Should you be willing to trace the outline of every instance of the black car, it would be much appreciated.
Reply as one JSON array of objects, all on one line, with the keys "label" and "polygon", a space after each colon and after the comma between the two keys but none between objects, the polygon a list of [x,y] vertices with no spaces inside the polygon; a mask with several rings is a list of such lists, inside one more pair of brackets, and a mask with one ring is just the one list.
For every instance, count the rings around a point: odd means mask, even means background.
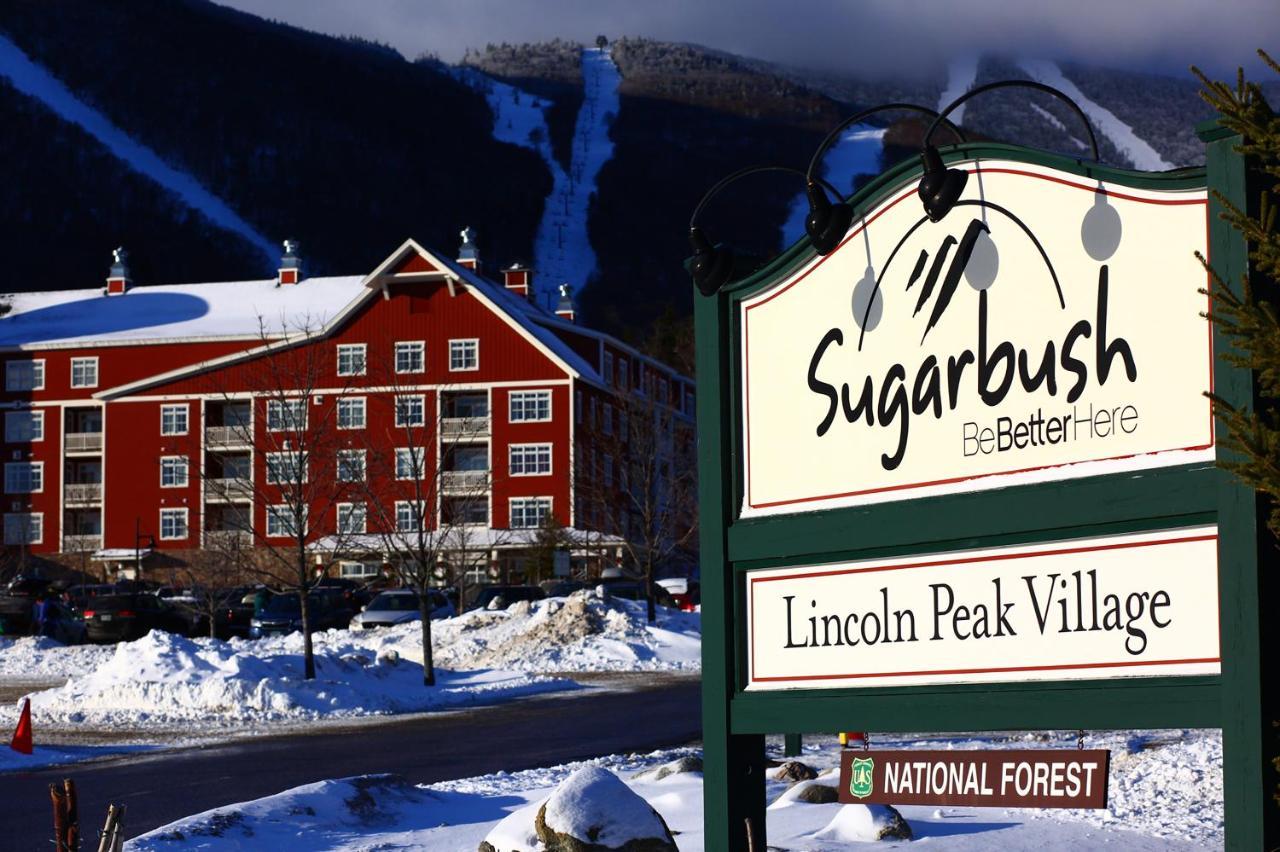
[{"label": "black car", "polygon": [[156,629],[178,634],[184,633],[189,629],[188,620],[152,593],[142,593],[107,595],[94,598],[83,613],[88,641],[103,644],[136,639]]},{"label": "black car", "polygon": [[48,579],[19,576],[10,582],[0,598],[0,635],[27,635],[32,631],[34,603],[41,597],[53,595]]},{"label": "black car", "polygon": [[[301,601],[298,593],[288,593],[274,596],[264,609],[251,622],[249,635],[254,638],[291,633],[302,630]],[[308,594],[309,632],[347,628],[356,611],[342,594],[319,591]]]},{"label": "black car", "polygon": [[537,586],[527,585],[492,585],[480,590],[472,605],[472,609],[503,609],[518,601],[529,601],[542,600],[547,596],[543,589]]}]

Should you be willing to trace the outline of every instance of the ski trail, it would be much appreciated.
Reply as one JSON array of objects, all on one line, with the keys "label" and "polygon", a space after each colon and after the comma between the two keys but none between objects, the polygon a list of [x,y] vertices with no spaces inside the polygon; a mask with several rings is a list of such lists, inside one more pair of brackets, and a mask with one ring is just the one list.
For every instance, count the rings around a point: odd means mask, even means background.
[{"label": "ski trail", "polygon": [[470,68],[455,69],[458,78],[484,95],[495,115],[494,135],[498,140],[534,150],[542,157],[554,180],[534,242],[534,292],[539,303],[548,308],[556,305],[558,285],[566,282],[579,293],[596,268],[596,256],[590,244],[587,227],[590,200],[595,191],[595,180],[602,166],[611,158],[614,146],[607,133],[619,103],[617,88],[621,77],[607,49],[583,49],[584,98],[575,123],[569,170],[565,170],[553,154],[544,111],[552,103]]},{"label": "ski trail", "polygon": [[1109,138],[1116,148],[1130,160],[1136,168],[1149,171],[1167,170],[1173,167],[1154,148],[1135,134],[1133,130],[1113,113],[1091,100],[1071,81],[1066,77],[1055,63],[1042,60],[1023,60],[1017,64],[1034,79],[1058,89],[1077,102],[1098,130]]},{"label": "ski trail", "polygon": [[[936,108],[939,113],[949,104],[972,88],[976,80],[978,72],[978,58],[977,55],[955,59],[948,65],[948,84],[941,94]],[[948,117],[957,127],[962,125],[967,104],[961,104]]]},{"label": "ski trail", "polygon": [[[824,155],[821,174],[839,190],[843,198],[853,192],[854,179],[860,174],[878,174],[881,170],[881,158],[885,128],[868,125],[855,125],[845,129],[840,137]],[[789,208],[788,216],[781,229],[781,244],[783,248],[789,247],[805,235],[804,222],[808,212],[808,200],[802,189],[793,200]]]},{"label": "ski trail", "polygon": [[1029,106],[1048,123],[1056,129],[1065,133],[1073,145],[1078,148],[1084,150],[1089,150],[1087,144],[1074,135],[1067,132],[1066,126],[1055,116],[1047,110],[1034,103],[1029,103]]},{"label": "ski trail", "polygon": [[272,270],[277,265],[279,255],[276,245],[254,229],[224,202],[201,185],[194,177],[167,164],[156,152],[132,139],[125,131],[116,126],[103,114],[80,100],[59,80],[31,59],[12,41],[0,33],[0,76],[6,79],[20,92],[37,100],[61,118],[79,126],[100,142],[109,152],[134,170],[156,182],[218,227],[240,236],[260,251]]}]

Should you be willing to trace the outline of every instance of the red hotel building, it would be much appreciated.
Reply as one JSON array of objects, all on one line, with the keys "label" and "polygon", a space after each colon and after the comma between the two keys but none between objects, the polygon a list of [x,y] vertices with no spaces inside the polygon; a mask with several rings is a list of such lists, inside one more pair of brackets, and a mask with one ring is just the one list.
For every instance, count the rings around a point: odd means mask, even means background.
[{"label": "red hotel building", "polygon": [[[613,338],[577,324],[567,292],[554,314],[532,302],[530,270],[512,266],[499,284],[482,276],[469,231],[456,261],[408,240],[368,275],[307,278],[291,243],[273,280],[133,287],[122,251],[102,288],[0,295],[0,360],[4,361],[3,538],[7,557],[44,558],[104,576],[130,575],[188,559],[216,533],[269,537],[274,531],[261,489],[236,486],[270,478],[262,448],[236,438],[228,423],[251,423],[258,431],[279,414],[255,391],[237,385],[244,370],[279,350],[311,346],[328,373],[311,387],[309,405],[323,405],[326,384],[353,400],[342,410],[345,446],[361,460],[396,454],[394,431],[375,422],[408,398],[412,416],[442,424],[426,464],[462,476],[483,469],[490,475],[484,496],[467,520],[501,539],[475,573],[515,564],[548,513],[573,532],[606,539],[616,531],[599,529],[577,500],[601,465],[591,437],[610,424],[619,390],[644,393],[674,411],[678,422],[692,426],[693,381]],[[378,357],[395,366],[397,403],[374,405],[391,391],[363,374]],[[374,554],[328,554],[347,575],[373,573],[381,560]],[[332,512],[307,521],[331,530],[339,521]],[[453,417],[480,427],[450,435]],[[400,497],[392,480],[383,492],[387,501]],[[232,521],[252,516],[252,534]]]}]

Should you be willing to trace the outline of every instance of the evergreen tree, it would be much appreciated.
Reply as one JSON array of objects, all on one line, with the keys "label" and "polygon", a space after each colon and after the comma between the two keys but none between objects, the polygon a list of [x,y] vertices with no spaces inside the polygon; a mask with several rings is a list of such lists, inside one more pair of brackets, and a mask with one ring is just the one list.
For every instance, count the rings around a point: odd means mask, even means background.
[{"label": "evergreen tree", "polygon": [[[1228,357],[1233,364],[1253,370],[1257,378],[1259,403],[1255,411],[1241,410],[1215,397],[1218,413],[1227,427],[1226,447],[1239,455],[1225,467],[1269,500],[1269,527],[1280,536],[1280,321],[1276,312],[1280,301],[1280,232],[1276,230],[1277,200],[1280,195],[1280,118],[1267,102],[1259,84],[1246,81],[1242,69],[1234,86],[1211,80],[1196,67],[1191,68],[1202,84],[1202,97],[1220,113],[1219,123],[1242,137],[1237,150],[1246,157],[1251,178],[1258,182],[1261,194],[1254,214],[1215,192],[1224,209],[1223,217],[1248,243],[1249,269],[1234,288],[1200,257],[1212,277],[1213,320],[1235,345],[1235,352]],[[1280,75],[1280,65],[1262,50],[1257,52],[1271,69]]]}]

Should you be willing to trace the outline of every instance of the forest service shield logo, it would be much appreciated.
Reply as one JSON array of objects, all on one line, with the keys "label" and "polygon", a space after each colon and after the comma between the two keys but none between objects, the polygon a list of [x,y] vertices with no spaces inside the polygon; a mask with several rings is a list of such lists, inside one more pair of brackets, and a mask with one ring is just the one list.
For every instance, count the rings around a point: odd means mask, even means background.
[{"label": "forest service shield logo", "polygon": [[858,798],[864,798],[870,795],[873,790],[874,758],[854,758],[852,762],[850,783],[849,790],[852,795]]}]

